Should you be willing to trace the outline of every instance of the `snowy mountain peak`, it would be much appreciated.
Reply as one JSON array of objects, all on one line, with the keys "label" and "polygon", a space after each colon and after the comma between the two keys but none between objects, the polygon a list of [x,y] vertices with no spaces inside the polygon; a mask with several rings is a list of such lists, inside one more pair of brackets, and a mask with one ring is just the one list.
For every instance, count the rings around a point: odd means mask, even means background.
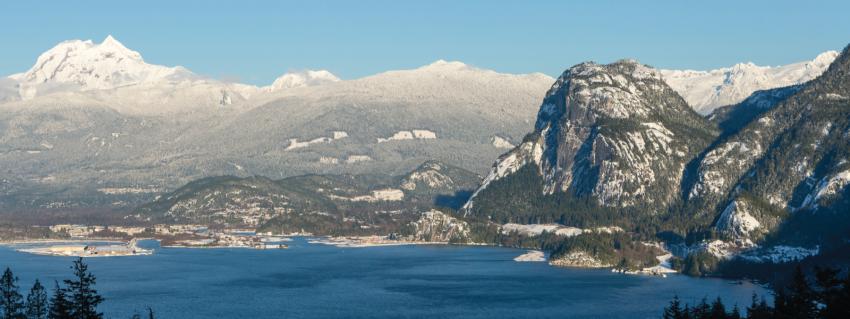
[{"label": "snowy mountain peak", "polygon": [[738,63],[734,65],[731,69],[733,73],[738,72],[744,72],[748,70],[758,69],[759,67],[752,62],[747,62],[745,63]]},{"label": "snowy mountain peak", "polygon": [[326,70],[307,70],[305,71],[287,73],[276,79],[271,86],[265,88],[268,91],[274,91],[293,88],[319,85],[341,81],[338,77]]},{"label": "snowy mountain peak", "polygon": [[107,48],[116,51],[121,51],[130,53],[134,53],[138,56],[138,53],[127,48],[120,42],[113,37],[112,35],[108,35],[101,43],[99,46],[105,49]]},{"label": "snowy mountain peak", "polygon": [[[558,106],[562,102],[550,103],[545,101],[539,112],[536,127],[540,131],[550,124],[549,121],[558,121],[565,112],[577,117],[643,118],[659,112],[668,112],[662,103],[650,103],[643,95],[659,95],[666,94],[669,90],[658,71],[634,60],[620,60],[610,64],[598,64],[594,62],[586,62],[573,66],[562,74],[547,93],[547,99],[558,100],[568,96],[571,104]],[[675,109],[679,112],[686,111],[680,108]]]},{"label": "snowy mountain peak", "polygon": [[833,62],[838,56],[840,54],[839,52],[834,50],[830,50],[822,53],[817,56],[811,63],[817,65],[827,65],[827,66]]},{"label": "snowy mountain peak", "polygon": [[468,65],[459,61],[448,61],[441,59],[438,60],[426,65],[419,68],[420,70],[433,71],[451,71],[464,69],[469,67]]},{"label": "snowy mountain peak", "polygon": [[826,70],[839,53],[835,51],[827,51],[820,54],[811,61],[806,61],[780,66],[760,66],[750,62],[736,64],[730,67],[706,71],[680,70],[661,70],[666,82],[675,90],[699,113],[707,114],[719,107],[739,103],[756,91],[799,84],[814,79]]},{"label": "snowy mountain peak", "polygon": [[110,35],[105,38],[100,44],[95,44],[90,40],[74,40],[62,42],[39,56],[34,66],[25,73],[15,75],[14,79],[20,82],[20,94],[22,98],[29,99],[35,96],[58,90],[76,89],[83,90],[96,90],[111,89],[128,85],[155,82],[189,76],[192,74],[183,68],[174,68],[148,64],[144,62],[141,55],[137,52],[129,49]]}]

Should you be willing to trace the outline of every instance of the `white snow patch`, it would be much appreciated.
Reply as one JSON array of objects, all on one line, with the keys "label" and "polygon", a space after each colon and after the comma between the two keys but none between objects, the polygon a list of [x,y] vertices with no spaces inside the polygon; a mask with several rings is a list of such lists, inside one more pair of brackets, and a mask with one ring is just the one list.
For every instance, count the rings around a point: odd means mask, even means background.
[{"label": "white snow patch", "polygon": [[369,156],[367,155],[351,155],[347,157],[345,161],[347,164],[351,164],[361,162],[365,162],[374,160]]},{"label": "white snow patch", "polygon": [[337,164],[339,163],[339,159],[333,157],[329,157],[323,156],[319,158],[319,163],[322,164],[327,164],[332,165]]},{"label": "white snow patch", "polygon": [[436,139],[437,137],[436,133],[432,131],[426,130],[419,130],[413,129],[415,130],[412,130],[414,137],[418,139]]},{"label": "white snow patch", "polygon": [[819,247],[811,248],[798,247],[779,245],[762,252],[741,255],[742,258],[752,261],[759,262],[786,263],[801,260],[807,257],[817,255],[819,252]]},{"label": "white snow patch", "polygon": [[492,140],[491,141],[493,146],[497,148],[510,149],[514,148],[515,146],[508,140],[499,136],[493,136]]},{"label": "white snow patch", "polygon": [[404,194],[402,190],[398,189],[393,189],[389,188],[387,189],[372,190],[370,195],[357,196],[349,198],[341,197],[336,197],[342,199],[346,199],[357,202],[360,201],[370,202],[387,201],[400,201],[404,199]]},{"label": "white snow patch", "polygon": [[521,262],[546,262],[546,257],[544,252],[536,250],[530,250],[523,254],[514,258],[514,261]]},{"label": "white snow patch", "polygon": [[551,233],[564,226],[557,224],[533,224],[527,225],[521,224],[509,223],[501,226],[501,230],[502,234],[509,234],[513,232],[517,232],[524,235],[529,236],[536,236],[541,234],[545,231]]},{"label": "white snow patch", "polygon": [[162,191],[158,188],[133,187],[113,187],[111,188],[99,188],[98,191],[104,194],[111,195],[136,194],[149,193],[154,193]]},{"label": "white snow patch", "polygon": [[849,184],[850,186],[850,170],[846,170],[841,172],[840,172],[831,177],[821,179],[821,180],[813,191],[811,195],[807,196],[802,205],[803,207],[812,206],[821,198],[827,198],[836,194]]},{"label": "white snow patch", "polygon": [[304,142],[299,142],[297,138],[293,138],[289,139],[290,143],[285,149],[286,151],[300,148],[304,148],[310,146],[314,144],[324,143],[328,143],[344,138],[348,137],[347,133],[343,131],[334,131],[331,137],[320,137]]},{"label": "white snow patch", "polygon": [[396,132],[391,136],[387,138],[378,138],[378,143],[382,143],[392,141],[408,140],[419,139],[436,139],[437,137],[436,133],[428,130],[421,130],[416,129],[409,131],[405,130]]},{"label": "white snow patch", "polygon": [[737,237],[742,238],[746,237],[753,231],[757,229],[761,226],[758,220],[749,214],[749,206],[744,202],[740,200],[735,200],[725,208],[717,222],[717,228],[722,231],[729,231]]},{"label": "white snow patch", "polygon": [[501,226],[501,233],[506,235],[515,232],[527,236],[538,236],[544,232],[553,233],[560,236],[571,237],[580,235],[584,233],[589,233],[593,232],[598,233],[606,233],[623,232],[622,228],[615,226],[600,227],[585,229],[557,224],[524,224],[508,223]]}]

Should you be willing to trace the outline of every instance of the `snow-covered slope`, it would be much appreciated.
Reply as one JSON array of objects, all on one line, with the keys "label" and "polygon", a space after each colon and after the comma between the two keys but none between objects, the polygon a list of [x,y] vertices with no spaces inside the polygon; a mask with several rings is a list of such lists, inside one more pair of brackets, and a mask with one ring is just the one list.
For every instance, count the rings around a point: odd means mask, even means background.
[{"label": "snow-covered slope", "polygon": [[[508,141],[518,141],[533,124],[534,110],[554,79],[541,74],[512,75],[477,68],[458,62],[438,61],[416,69],[391,71],[363,78],[290,89],[272,93],[264,97],[268,100],[249,110],[195,133],[200,135],[183,138],[198,141],[201,151],[220,149],[215,156],[228,154],[238,159],[243,167],[271,172],[276,178],[300,172],[361,173],[380,171],[401,174],[430,159],[440,160],[481,174],[503,150],[492,145],[492,137],[497,135]],[[328,136],[334,131],[347,132],[348,138],[284,151],[290,140],[307,141]],[[353,156],[371,159],[349,164],[345,159]],[[233,146],[223,149],[221,140]]]},{"label": "snow-covered slope", "polygon": [[[31,70],[0,81],[0,128],[0,176],[0,202],[40,207],[67,207],[77,205],[127,205],[126,198],[95,199],[100,188],[137,187],[168,190],[200,177],[221,175],[261,175],[277,178],[308,173],[404,173],[427,160],[436,159],[480,173],[504,150],[492,144],[493,135],[515,144],[533,124],[534,111],[553,79],[542,74],[512,75],[477,68],[458,62],[439,61],[417,69],[392,71],[354,80],[340,80],[327,71],[312,71],[283,75],[273,86],[260,87],[218,81],[198,76],[180,67],[166,67],[147,64],[138,54],[110,38],[99,44],[88,41],[68,41],[45,53]],[[408,131],[413,138],[378,141]],[[57,191],[48,203],[38,193]],[[32,93],[23,99],[20,90]]]},{"label": "snow-covered slope", "polygon": [[756,91],[798,84],[811,80],[823,73],[839,53],[835,51],[828,51],[818,55],[815,59],[781,66],[759,66],[752,63],[738,63],[731,67],[707,71],[681,70],[660,70],[667,83],[682,96],[698,112],[705,115],[710,113],[717,107],[739,103]]}]

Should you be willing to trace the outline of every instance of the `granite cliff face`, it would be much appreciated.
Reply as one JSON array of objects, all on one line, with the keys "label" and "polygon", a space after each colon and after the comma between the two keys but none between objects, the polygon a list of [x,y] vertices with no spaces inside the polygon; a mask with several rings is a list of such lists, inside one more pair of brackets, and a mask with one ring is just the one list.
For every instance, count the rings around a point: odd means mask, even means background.
[{"label": "granite cliff face", "polygon": [[[634,61],[620,61],[607,65],[585,63],[572,67],[561,76],[547,93],[539,112],[534,131],[526,137],[523,143],[500,158],[465,208],[467,214],[477,214],[476,205],[477,197],[487,192],[489,185],[517,173],[537,174],[541,180],[540,191],[545,194],[564,193],[579,198],[591,198],[598,206],[617,207],[645,207],[661,211],[678,199],[677,192],[685,167],[718,133],[708,122],[693,111],[677,93],[667,86],[657,71]],[[526,165],[534,169],[522,170]]]}]

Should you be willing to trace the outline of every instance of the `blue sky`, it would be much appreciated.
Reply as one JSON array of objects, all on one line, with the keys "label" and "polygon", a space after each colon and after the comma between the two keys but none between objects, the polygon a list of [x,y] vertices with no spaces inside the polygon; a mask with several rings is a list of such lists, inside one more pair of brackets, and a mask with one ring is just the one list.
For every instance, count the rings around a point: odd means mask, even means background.
[{"label": "blue sky", "polygon": [[702,1],[446,1],[442,0],[414,1],[170,1],[150,0],[142,1],[0,1],[0,75],[28,70],[39,54],[65,39],[92,39],[99,42],[110,33],[127,46],[141,53],[148,63],[184,66],[203,75],[255,84],[267,84],[288,70],[327,69],[347,80],[392,69],[413,68],[439,59],[458,60],[477,66],[512,73],[543,72],[554,76],[571,65],[587,60],[609,62],[626,56],[657,67],[707,69],[748,61],[770,66],[810,59],[822,51],[842,48],[850,42],[850,1]]}]

